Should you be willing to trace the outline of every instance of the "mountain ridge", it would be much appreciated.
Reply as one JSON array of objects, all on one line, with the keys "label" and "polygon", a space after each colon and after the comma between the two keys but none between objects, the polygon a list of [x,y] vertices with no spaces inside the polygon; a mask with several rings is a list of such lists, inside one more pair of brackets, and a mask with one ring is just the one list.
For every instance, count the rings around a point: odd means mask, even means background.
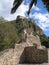
[{"label": "mountain ridge", "polygon": [[[0,51],[14,46],[15,43],[20,43],[18,42],[22,41],[23,35],[23,30],[26,29],[27,31],[27,33],[31,33],[31,31],[34,36],[38,35],[40,37],[42,44],[46,46],[47,48],[49,44],[48,40],[49,41],[47,37],[46,37],[41,29],[35,24],[33,20],[29,19],[24,18],[26,17],[18,16],[16,20],[8,22],[9,21],[5,22],[4,20],[4,23],[0,23]],[[46,42],[46,43],[45,44],[45,42]]]}]

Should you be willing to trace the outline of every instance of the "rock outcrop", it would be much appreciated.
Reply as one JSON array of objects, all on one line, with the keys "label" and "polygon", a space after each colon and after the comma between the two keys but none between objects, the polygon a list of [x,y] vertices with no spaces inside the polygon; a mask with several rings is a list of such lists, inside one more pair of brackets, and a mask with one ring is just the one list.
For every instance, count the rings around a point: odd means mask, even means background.
[{"label": "rock outcrop", "polygon": [[[39,49],[38,49],[34,46],[29,46],[25,43],[21,43],[23,44],[16,44],[14,49],[10,49],[0,52],[0,65],[10,65],[23,64],[27,64],[25,63],[29,64],[33,64],[34,62],[34,64],[39,63],[37,64],[42,63],[48,63],[48,56],[46,48],[45,50],[41,49],[43,50]],[[34,60],[34,61],[33,62],[33,60]]]},{"label": "rock outcrop", "polygon": [[[11,48],[11,49],[8,49],[0,52],[0,65],[16,65],[16,64],[23,64],[24,63],[25,64],[25,63],[30,63],[31,64],[31,63],[48,63],[48,52],[47,52],[47,48],[44,46],[41,45],[40,39],[38,35],[40,34],[40,35],[43,35],[43,33],[40,28],[37,26],[35,27],[35,24],[33,24],[33,22],[30,22],[31,21],[23,17],[19,16],[17,17],[17,22],[18,20],[21,21],[20,27],[21,27],[21,30],[20,31],[22,32],[20,33],[22,35],[22,39],[21,42],[18,42],[19,44],[15,44],[15,48],[14,49]],[[33,25],[33,28],[32,25]],[[28,23],[30,23],[28,24]],[[28,25],[28,26],[27,26]],[[23,27],[24,27],[24,28]],[[23,28],[23,29],[22,29]],[[37,29],[38,28],[38,29]],[[39,29],[40,29],[40,30]]]},{"label": "rock outcrop", "polygon": [[16,20],[16,22],[17,20],[19,24],[20,22],[20,27],[23,27],[23,30],[25,28],[27,32],[27,33],[31,33],[31,31],[33,35],[38,35],[36,34],[41,35],[43,35],[43,32],[41,28],[37,26],[34,20],[30,19],[26,19],[25,17],[19,16],[18,16]]},{"label": "rock outcrop", "polygon": [[41,46],[40,40],[38,36],[37,35],[35,36],[31,34],[29,34],[26,32],[25,31],[24,36],[26,34],[27,35],[26,40],[27,41],[22,41],[21,43],[17,44],[16,44],[14,49],[8,49],[4,51],[0,52],[0,65],[11,65],[22,64],[25,63],[23,64],[27,63],[31,63],[29,64],[36,63],[45,63],[43,62],[47,63],[48,61],[48,53],[46,48],[43,48],[43,46]]}]

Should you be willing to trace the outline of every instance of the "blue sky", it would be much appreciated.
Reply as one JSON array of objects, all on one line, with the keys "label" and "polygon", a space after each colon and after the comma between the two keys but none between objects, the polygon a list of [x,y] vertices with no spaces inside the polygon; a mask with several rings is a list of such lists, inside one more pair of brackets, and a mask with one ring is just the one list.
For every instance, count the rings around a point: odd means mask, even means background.
[{"label": "blue sky", "polygon": [[0,0],[0,17],[4,17],[6,19],[10,21],[11,20],[17,19],[15,18],[19,15],[20,15],[25,17],[34,19],[37,24],[43,31],[48,37],[49,35],[49,14],[46,9],[41,0],[38,0],[37,5],[35,8],[34,4],[31,10],[29,17],[26,12],[28,11],[29,7],[28,6],[31,0],[24,0],[23,2],[14,14],[11,14],[10,12],[13,5],[12,5],[14,0]]}]

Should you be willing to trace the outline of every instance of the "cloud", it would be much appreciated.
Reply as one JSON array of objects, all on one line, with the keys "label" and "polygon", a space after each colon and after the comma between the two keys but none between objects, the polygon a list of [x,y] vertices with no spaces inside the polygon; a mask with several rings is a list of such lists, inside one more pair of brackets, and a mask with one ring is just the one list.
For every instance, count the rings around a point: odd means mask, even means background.
[{"label": "cloud", "polygon": [[[29,3],[30,1],[27,0],[27,1],[25,0],[23,2],[14,14],[9,13],[11,12],[11,9],[13,5],[13,2],[14,0],[2,0],[0,1],[0,16],[4,17],[5,19],[7,19],[7,20],[13,20],[16,19],[16,18],[19,15],[26,17],[25,13],[28,11],[29,7],[28,5],[29,5]],[[38,7],[36,7],[33,5],[32,9],[34,9],[34,10],[39,11],[40,9]],[[27,2],[27,3],[26,2]],[[26,4],[25,3],[26,3]]]},{"label": "cloud", "polygon": [[33,5],[32,8],[33,9],[37,11],[40,11],[40,8],[36,7],[38,6]]},{"label": "cloud", "polygon": [[24,5],[24,4],[23,2],[16,12],[16,15],[20,15],[25,17],[25,12],[28,11],[29,7],[28,9],[28,5]]},{"label": "cloud", "polygon": [[[2,16],[6,19],[8,20],[12,20],[17,19],[15,18],[19,15],[26,17],[25,12],[26,14],[26,12],[29,8],[28,7],[29,3],[28,0],[27,0],[27,4],[24,4],[26,0],[24,1],[23,2],[14,14],[10,14],[11,9],[13,5],[13,1],[15,0],[1,0],[0,3],[0,16]],[[36,7],[33,5],[32,9],[36,10],[36,12],[34,14],[30,13],[30,18],[33,18],[37,20],[35,21],[39,23],[37,24],[44,30],[49,30],[49,14],[47,13],[44,14],[39,12],[41,9],[36,6]],[[38,11],[38,12],[37,13],[37,11]]]},{"label": "cloud", "polygon": [[39,23],[38,24],[40,27],[41,28],[46,31],[49,30],[49,13],[45,13],[45,14],[38,12],[33,13],[35,14],[30,14],[30,19],[32,17],[37,20],[35,21]]},{"label": "cloud", "polygon": [[10,20],[16,19],[17,15],[20,15],[25,17],[25,13],[28,9],[28,2],[27,5],[24,5],[24,0],[23,2],[19,8],[17,9],[16,13],[12,14],[10,13],[11,11],[12,5],[13,7],[13,1],[15,0],[1,0],[0,3],[0,16],[4,17],[5,19]]},{"label": "cloud", "polygon": [[3,11],[3,8],[1,2],[0,5],[0,11]]},{"label": "cloud", "polygon": [[11,20],[16,19],[17,16],[20,15],[25,17],[25,13],[28,9],[28,4],[27,6],[23,4],[25,3],[22,3],[14,14],[9,14],[9,16],[8,16],[4,19]]},{"label": "cloud", "polygon": [[11,8],[14,0],[0,0],[0,16],[4,17],[5,18],[9,16],[10,14]]},{"label": "cloud", "polygon": [[25,17],[25,13],[28,9],[28,4],[27,6],[25,5],[23,4],[25,3],[22,3],[14,14],[10,15],[4,19],[11,20],[16,19],[17,16],[20,15]]}]

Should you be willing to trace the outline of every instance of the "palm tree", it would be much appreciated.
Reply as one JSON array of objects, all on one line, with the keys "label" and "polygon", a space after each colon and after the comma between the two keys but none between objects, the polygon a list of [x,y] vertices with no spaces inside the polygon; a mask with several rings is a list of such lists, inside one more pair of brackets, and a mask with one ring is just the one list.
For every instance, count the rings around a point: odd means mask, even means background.
[{"label": "palm tree", "polygon": [[[20,5],[23,1],[24,0],[14,0],[13,7],[11,10],[12,15],[14,12],[15,14],[15,12]],[[29,6],[28,14],[29,16],[30,10],[32,7],[34,3],[35,7],[37,3],[37,0],[31,0],[31,2]],[[49,11],[49,0],[42,0],[43,3],[47,9],[48,13]]]}]

